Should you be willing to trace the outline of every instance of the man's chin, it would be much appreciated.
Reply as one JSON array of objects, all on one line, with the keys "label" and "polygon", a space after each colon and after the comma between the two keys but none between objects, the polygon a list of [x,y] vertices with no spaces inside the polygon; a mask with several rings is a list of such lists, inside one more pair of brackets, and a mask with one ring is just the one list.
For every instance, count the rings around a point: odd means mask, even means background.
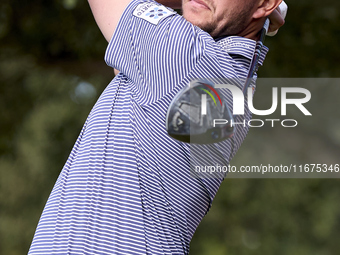
[{"label": "man's chin", "polygon": [[210,13],[206,13],[203,11],[197,12],[196,10],[186,9],[183,8],[183,17],[188,21],[194,25],[199,27],[203,30],[207,32],[208,32],[211,30],[211,26],[207,21],[210,19],[209,14]]},{"label": "man's chin", "polygon": [[185,19],[191,23],[192,24],[200,28],[204,31],[208,32],[210,35],[213,30],[213,26],[206,22],[205,21],[204,19],[190,16],[186,17],[183,15]]},{"label": "man's chin", "polygon": [[184,3],[182,7],[183,16],[187,19],[187,18],[194,21],[195,20],[200,20],[208,18],[211,13],[211,11],[210,10],[206,8],[198,7],[197,6],[192,4],[192,0],[188,2]]}]

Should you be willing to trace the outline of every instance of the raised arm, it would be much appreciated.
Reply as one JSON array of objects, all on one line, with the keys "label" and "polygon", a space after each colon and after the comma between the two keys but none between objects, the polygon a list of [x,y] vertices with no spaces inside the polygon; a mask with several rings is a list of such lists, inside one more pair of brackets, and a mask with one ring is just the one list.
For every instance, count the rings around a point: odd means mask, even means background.
[{"label": "raised arm", "polygon": [[108,42],[110,40],[116,28],[120,18],[128,4],[129,4],[130,0],[88,0],[91,9],[97,24],[105,38]]},{"label": "raised arm", "polygon": [[[119,20],[123,13],[125,9],[131,0],[88,0],[91,9],[97,24],[105,38],[109,42],[118,24]],[[174,8],[180,8],[181,4],[181,0],[158,0],[157,2],[169,7]]]}]

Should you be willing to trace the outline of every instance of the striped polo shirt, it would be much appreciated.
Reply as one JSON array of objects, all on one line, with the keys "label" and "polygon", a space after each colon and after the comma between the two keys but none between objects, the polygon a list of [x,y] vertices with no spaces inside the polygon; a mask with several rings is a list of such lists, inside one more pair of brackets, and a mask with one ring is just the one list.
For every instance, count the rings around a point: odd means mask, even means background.
[{"label": "striped polo shirt", "polygon": [[[175,95],[193,79],[202,78],[215,80],[232,79],[237,81],[235,86],[242,88],[255,48],[255,41],[235,36],[220,39],[216,42],[209,34],[194,26],[172,10],[150,0],[133,0],[127,7],[122,16],[106,51],[105,58],[106,64],[121,71],[110,83],[99,98],[88,117],[65,165],[60,174],[47,202],[40,220],[30,249],[29,254],[108,254],[188,254],[190,241],[198,225],[209,209],[216,193],[225,176],[221,174],[213,178],[193,177],[190,170],[193,164],[228,164],[240,146],[246,135],[248,128],[237,128],[234,138],[214,145],[190,145],[174,140],[168,136],[165,127],[165,119],[168,106]],[[246,105],[246,115],[237,116],[235,121],[249,120],[251,115]],[[221,94],[228,103],[232,101],[230,92],[220,90]],[[261,64],[268,49],[265,49],[260,61]]]}]

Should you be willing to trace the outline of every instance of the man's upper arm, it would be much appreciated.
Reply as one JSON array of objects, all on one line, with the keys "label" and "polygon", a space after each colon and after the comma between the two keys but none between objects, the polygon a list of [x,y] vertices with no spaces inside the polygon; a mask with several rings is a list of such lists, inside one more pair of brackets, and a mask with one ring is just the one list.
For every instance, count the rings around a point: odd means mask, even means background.
[{"label": "man's upper arm", "polygon": [[97,24],[105,38],[109,42],[118,24],[119,20],[123,13],[125,9],[131,0],[88,0],[93,14]]}]

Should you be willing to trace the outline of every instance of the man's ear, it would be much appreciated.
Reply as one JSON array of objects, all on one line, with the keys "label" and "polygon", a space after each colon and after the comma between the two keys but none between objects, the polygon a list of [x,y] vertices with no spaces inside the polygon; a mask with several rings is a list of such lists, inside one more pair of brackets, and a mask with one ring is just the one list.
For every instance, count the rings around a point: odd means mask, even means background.
[{"label": "man's ear", "polygon": [[281,0],[260,0],[258,4],[257,10],[253,13],[253,17],[254,19],[258,19],[269,16],[280,4],[283,1]]}]

